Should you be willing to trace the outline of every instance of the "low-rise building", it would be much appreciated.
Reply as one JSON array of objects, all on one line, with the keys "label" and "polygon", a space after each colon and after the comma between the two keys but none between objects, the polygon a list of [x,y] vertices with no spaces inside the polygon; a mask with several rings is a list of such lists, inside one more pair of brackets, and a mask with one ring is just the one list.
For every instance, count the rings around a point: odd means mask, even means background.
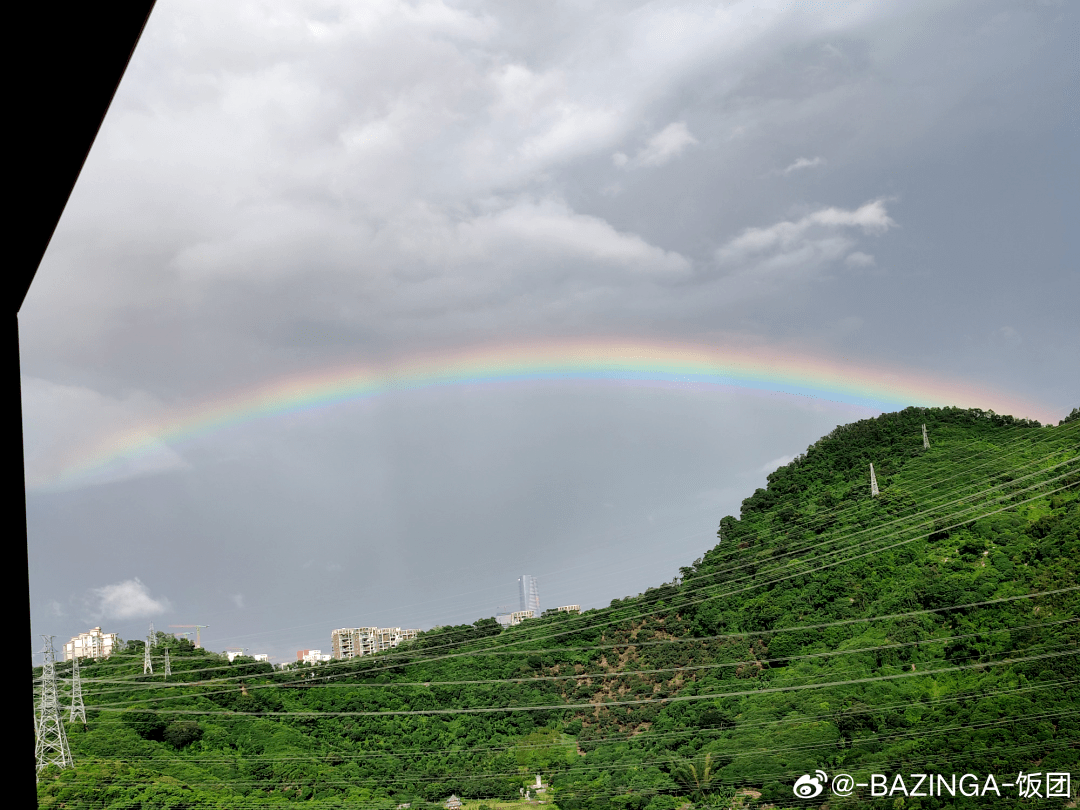
[{"label": "low-rise building", "polygon": [[253,658],[257,662],[268,662],[269,660],[268,654],[254,654]]},{"label": "low-rise building", "polygon": [[555,608],[558,612],[562,612],[576,614],[580,613],[580,605],[567,605]]},{"label": "low-rise building", "polygon": [[535,617],[534,610],[521,610],[497,615],[496,619],[504,628],[517,625],[526,619]]},{"label": "low-rise building", "polygon": [[65,661],[70,661],[76,658],[105,658],[109,656],[118,643],[117,633],[103,633],[100,627],[95,627],[89,631],[78,635],[65,644],[63,653]]},{"label": "low-rise building", "polygon": [[420,631],[416,629],[366,627],[336,629],[332,633],[332,658],[337,659],[347,659],[376,653],[391,649],[406,641],[415,639]]},{"label": "low-rise building", "polygon": [[331,656],[322,654],[321,650],[302,650],[297,652],[297,661],[304,663],[318,663],[331,660]]}]

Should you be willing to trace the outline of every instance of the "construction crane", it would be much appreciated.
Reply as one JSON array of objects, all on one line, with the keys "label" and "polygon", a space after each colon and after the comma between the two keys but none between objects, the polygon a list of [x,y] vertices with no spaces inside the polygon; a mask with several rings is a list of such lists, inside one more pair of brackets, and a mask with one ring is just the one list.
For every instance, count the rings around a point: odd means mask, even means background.
[{"label": "construction crane", "polygon": [[196,637],[195,648],[201,648],[201,644],[200,633],[201,629],[205,629],[210,626],[204,625],[199,625],[170,625],[170,628],[194,628]]}]

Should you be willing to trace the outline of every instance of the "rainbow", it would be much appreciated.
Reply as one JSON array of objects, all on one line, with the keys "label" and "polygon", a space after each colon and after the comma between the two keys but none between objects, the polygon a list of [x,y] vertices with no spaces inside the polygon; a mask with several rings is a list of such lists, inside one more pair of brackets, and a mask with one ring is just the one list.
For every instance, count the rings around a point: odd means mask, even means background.
[{"label": "rainbow", "polygon": [[397,391],[535,381],[626,382],[753,390],[813,398],[883,412],[912,405],[978,407],[1002,413],[1048,419],[1048,409],[989,389],[984,389],[955,380],[943,380],[905,370],[860,365],[843,359],[754,347],[724,348],[699,344],[638,340],[631,341],[603,340],[551,341],[416,355],[393,363],[345,365],[298,374],[182,409],[152,423],[136,425],[81,449],[66,461],[50,483],[68,483],[119,462],[136,459],[165,444],[171,446],[248,422],[359,401]]}]

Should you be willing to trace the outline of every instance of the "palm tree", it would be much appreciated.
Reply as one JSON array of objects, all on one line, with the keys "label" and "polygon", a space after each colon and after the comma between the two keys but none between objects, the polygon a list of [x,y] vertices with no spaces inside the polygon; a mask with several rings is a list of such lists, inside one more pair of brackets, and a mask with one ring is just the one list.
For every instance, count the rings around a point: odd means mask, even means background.
[{"label": "palm tree", "polygon": [[685,762],[675,767],[672,772],[673,777],[683,789],[688,794],[696,801],[702,800],[707,793],[711,792],[718,775],[717,770],[713,768],[712,753],[706,753],[701,763]]}]

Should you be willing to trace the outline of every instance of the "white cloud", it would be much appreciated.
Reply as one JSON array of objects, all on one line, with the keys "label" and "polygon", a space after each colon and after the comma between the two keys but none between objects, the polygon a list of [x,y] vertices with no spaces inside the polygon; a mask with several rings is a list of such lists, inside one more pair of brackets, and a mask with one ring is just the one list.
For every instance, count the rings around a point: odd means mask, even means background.
[{"label": "white cloud", "polygon": [[674,122],[652,136],[631,161],[624,153],[618,152],[613,155],[613,163],[620,168],[656,167],[666,164],[683,152],[688,146],[698,144],[698,140],[690,133],[685,122]]},{"label": "white cloud", "polygon": [[96,618],[106,618],[120,620],[147,617],[160,614],[172,608],[169,602],[166,598],[155,599],[151,596],[146,586],[137,578],[91,590],[91,595],[94,602],[93,612]]},{"label": "white cloud", "polygon": [[620,232],[601,218],[576,213],[559,201],[548,200],[537,203],[523,201],[492,216],[475,219],[461,227],[462,237],[476,247],[510,239],[520,250],[554,253],[603,264],[611,264],[626,268],[655,270],[664,273],[681,273],[689,270],[689,262],[685,257],[650,244],[636,234]]},{"label": "white cloud", "polygon": [[[852,211],[831,207],[812,212],[795,221],[784,221],[765,228],[750,228],[718,249],[714,255],[721,266],[733,268],[737,274],[754,277],[762,281],[814,277],[825,266],[851,254],[856,241],[850,234],[850,230],[861,230],[864,235],[878,235],[897,225],[888,215],[883,200],[868,203]],[[868,254],[860,253],[851,264],[865,266]]]},{"label": "white cloud", "polygon": [[455,221],[444,212],[422,205],[381,232],[373,252],[384,256],[403,282],[398,297],[398,306],[427,306],[434,295],[441,307],[466,305],[471,301],[514,294],[517,289],[557,285],[571,278],[576,285],[607,286],[634,279],[670,280],[688,276],[692,263],[681,254],[655,246],[636,234],[620,231],[600,217],[577,213],[559,198],[534,199],[525,197],[513,201],[493,200],[485,212]]},{"label": "white cloud", "polygon": [[781,171],[782,174],[787,175],[793,172],[816,167],[824,165],[825,160],[819,156],[812,159],[801,157]]}]

